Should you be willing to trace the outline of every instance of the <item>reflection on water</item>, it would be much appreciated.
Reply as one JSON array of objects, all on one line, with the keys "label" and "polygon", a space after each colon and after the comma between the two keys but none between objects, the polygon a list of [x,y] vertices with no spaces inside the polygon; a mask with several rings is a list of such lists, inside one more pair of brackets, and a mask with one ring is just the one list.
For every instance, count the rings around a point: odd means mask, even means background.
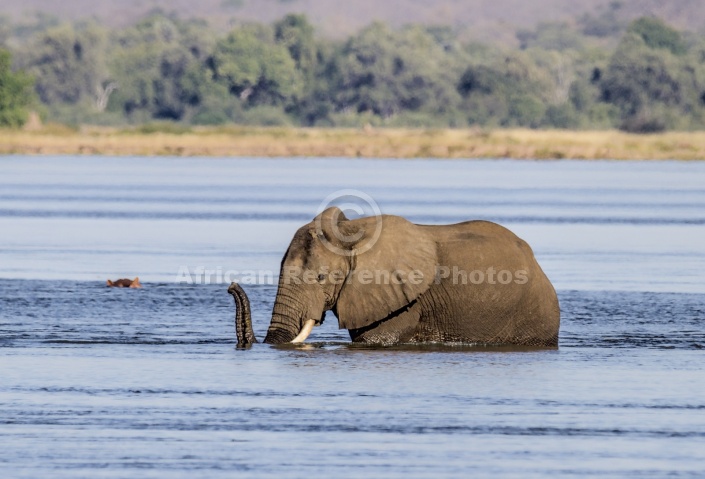
[{"label": "reflection on water", "polygon": [[[423,161],[127,159],[119,163],[99,158],[0,158],[0,281],[0,472],[3,477],[232,477],[233,471],[247,477],[315,476],[326,477],[625,477],[700,477],[705,461],[705,377],[702,366],[705,343],[705,165],[681,163]],[[333,316],[313,332],[306,346],[234,348],[233,302],[226,285],[179,285],[172,282],[180,266],[275,270],[294,230],[313,215],[323,197],[345,186],[371,193],[384,211],[435,224],[477,217],[502,221],[530,242],[545,270],[558,288],[563,313],[559,349],[527,349],[438,346],[378,348],[352,346]],[[276,287],[248,284],[257,338],[264,338]],[[104,288],[104,279],[138,275],[146,287],[140,290]]]}]

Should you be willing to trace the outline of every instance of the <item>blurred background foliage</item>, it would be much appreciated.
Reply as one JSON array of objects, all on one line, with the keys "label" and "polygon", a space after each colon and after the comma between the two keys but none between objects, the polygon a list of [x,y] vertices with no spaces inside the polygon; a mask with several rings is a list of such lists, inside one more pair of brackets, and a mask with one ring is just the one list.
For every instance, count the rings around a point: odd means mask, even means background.
[{"label": "blurred background foliage", "polygon": [[619,128],[626,131],[646,133],[673,129],[692,130],[705,127],[705,34],[679,30],[654,16],[620,21],[619,3],[614,2],[598,13],[581,15],[572,21],[539,23],[535,28],[518,30],[513,42],[477,41],[455,27],[418,25],[395,27],[377,21],[342,39],[320,35],[304,14],[289,14],[271,24],[242,23],[221,34],[202,19],[186,19],[157,10],[129,26],[109,27],[92,19],[63,22],[45,14],[19,23],[0,18],[0,126],[21,126],[32,109],[48,121],[68,124],[125,125],[167,121],[185,125],[218,125],[222,124],[327,126],[454,127],[468,126],[585,129]]}]

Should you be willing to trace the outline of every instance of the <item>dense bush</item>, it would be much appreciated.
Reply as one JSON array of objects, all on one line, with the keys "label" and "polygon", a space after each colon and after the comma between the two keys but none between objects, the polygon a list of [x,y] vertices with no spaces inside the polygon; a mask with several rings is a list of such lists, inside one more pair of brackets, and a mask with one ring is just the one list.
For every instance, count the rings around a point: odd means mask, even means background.
[{"label": "dense bush", "polygon": [[22,72],[12,72],[11,67],[11,54],[6,50],[0,48],[0,126],[16,127],[21,126],[26,122],[28,115],[28,108],[32,103],[34,99],[34,94],[32,90],[33,81],[32,78]]},{"label": "dense bush", "polygon": [[[463,33],[448,27],[406,26],[397,30],[378,22],[341,41],[320,38],[304,15],[289,15],[270,25],[240,24],[222,36],[212,31],[206,23],[158,13],[151,14],[134,25],[113,31],[93,23],[63,24],[41,17],[34,26],[7,29],[0,39],[13,49],[16,67],[25,70],[36,79],[34,88],[49,119],[72,124],[160,124],[165,121],[199,125],[235,124],[268,125],[459,127],[470,125],[541,128],[616,128],[643,133],[672,129],[692,129],[705,127],[705,39],[680,32],[656,18],[639,18],[628,25],[621,23],[618,3],[613,2],[599,16],[584,16],[571,23],[545,23],[517,33],[518,48],[462,41]],[[10,71],[8,53],[0,54],[0,124],[21,125],[31,101],[29,76]]]}]

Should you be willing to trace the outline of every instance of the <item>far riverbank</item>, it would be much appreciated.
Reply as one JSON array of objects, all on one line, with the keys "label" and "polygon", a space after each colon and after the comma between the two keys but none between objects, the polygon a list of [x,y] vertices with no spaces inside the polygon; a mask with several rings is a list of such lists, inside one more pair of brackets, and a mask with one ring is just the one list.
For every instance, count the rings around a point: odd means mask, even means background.
[{"label": "far riverbank", "polygon": [[613,130],[593,131],[504,129],[491,130],[477,129],[352,129],[230,126],[222,127],[184,127],[168,124],[155,124],[128,128],[83,127],[76,129],[50,124],[34,131],[18,130],[0,130],[0,154],[56,155],[179,156],[312,157],[425,158],[504,158],[527,159],[606,159],[625,160],[646,159],[705,160],[705,132],[673,132],[645,135],[636,135]]}]

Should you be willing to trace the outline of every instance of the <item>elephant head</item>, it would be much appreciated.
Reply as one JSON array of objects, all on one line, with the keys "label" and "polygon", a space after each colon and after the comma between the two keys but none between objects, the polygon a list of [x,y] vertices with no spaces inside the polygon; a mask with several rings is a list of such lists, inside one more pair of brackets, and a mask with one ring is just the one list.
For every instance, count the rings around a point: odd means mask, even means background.
[{"label": "elephant head", "polygon": [[[282,261],[278,287],[270,324],[264,342],[269,343],[303,342],[314,326],[323,323],[326,311],[332,310],[337,317],[340,329],[359,329],[384,319],[414,302],[433,282],[436,272],[436,243],[424,228],[413,224],[400,217],[382,215],[349,220],[338,207],[330,207],[296,232]],[[249,306],[245,292],[234,282],[229,291],[235,298],[237,308],[236,325],[239,346],[246,346],[256,341],[252,332]]]}]

